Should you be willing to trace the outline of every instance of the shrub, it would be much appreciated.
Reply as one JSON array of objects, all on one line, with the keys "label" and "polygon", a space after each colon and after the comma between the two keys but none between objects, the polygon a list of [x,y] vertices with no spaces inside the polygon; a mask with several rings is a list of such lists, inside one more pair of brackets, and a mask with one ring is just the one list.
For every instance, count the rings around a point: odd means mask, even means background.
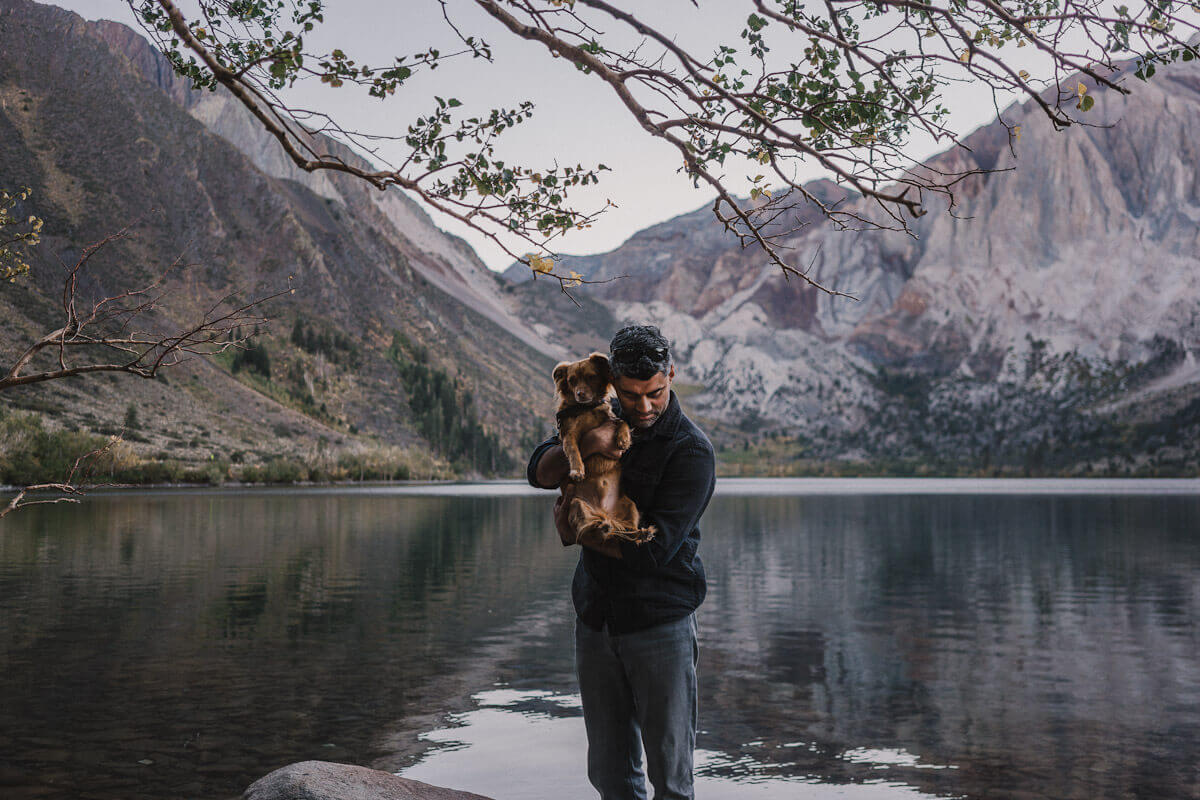
[{"label": "shrub", "polygon": [[268,462],[264,467],[262,481],[269,483],[293,483],[308,480],[309,472],[306,466],[299,461],[283,457],[277,457]]},{"label": "shrub", "polygon": [[34,414],[13,413],[0,420],[0,482],[17,485],[40,483],[61,482],[67,478],[77,459],[88,452],[102,448],[108,442],[105,438],[84,432],[63,430],[47,431],[40,417]]}]

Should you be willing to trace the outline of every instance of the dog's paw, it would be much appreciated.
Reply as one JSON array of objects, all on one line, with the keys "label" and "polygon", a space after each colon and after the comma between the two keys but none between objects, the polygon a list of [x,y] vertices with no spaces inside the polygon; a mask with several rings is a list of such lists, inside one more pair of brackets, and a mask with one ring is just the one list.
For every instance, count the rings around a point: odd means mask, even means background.
[{"label": "dog's paw", "polygon": [[630,429],[628,425],[622,422],[617,427],[615,439],[616,448],[623,451],[628,449],[632,444],[632,437]]},{"label": "dog's paw", "polygon": [[637,530],[635,541],[639,543],[645,543],[654,539],[658,530],[652,525]]},{"label": "dog's paw", "polygon": [[571,470],[568,475],[569,479],[573,482],[578,482],[583,480],[585,476],[585,472],[582,470]]}]

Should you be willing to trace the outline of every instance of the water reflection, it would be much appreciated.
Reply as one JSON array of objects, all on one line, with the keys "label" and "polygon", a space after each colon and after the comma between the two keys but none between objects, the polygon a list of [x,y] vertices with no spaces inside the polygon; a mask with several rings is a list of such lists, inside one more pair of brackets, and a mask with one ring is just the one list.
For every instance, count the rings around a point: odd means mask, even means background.
[{"label": "water reflection", "polygon": [[[1066,797],[1189,794],[1200,784],[1191,751],[1200,727],[1199,645],[1193,624],[1200,600],[1195,590],[1200,550],[1195,534],[1200,512],[1195,498],[900,497],[835,500],[816,498],[732,498],[716,507],[708,522],[711,531],[739,531],[727,539],[715,532],[706,543],[713,585],[704,618],[707,673],[718,685],[707,708],[706,725],[719,750],[732,751],[760,730],[768,747],[793,738],[815,741],[823,760],[854,747],[910,751],[925,761],[959,766],[953,774],[909,771],[904,780],[927,791],[988,796]],[[812,764],[821,773],[838,780],[838,768]]]},{"label": "water reflection", "polygon": [[[553,798],[589,797],[595,795],[579,765],[586,746],[579,696],[538,691],[520,692],[500,688],[473,696],[474,710],[450,716],[446,726],[420,736],[437,747],[403,775],[437,785],[452,785],[468,791],[486,792],[501,800],[538,797]],[[795,763],[759,759],[747,754],[736,756],[701,749],[696,752],[696,794],[708,800],[790,800],[803,791],[803,797],[896,800],[929,796],[909,786],[875,776],[854,784],[832,785],[791,769]],[[942,768],[935,765],[919,765],[910,754],[863,751],[844,754],[847,760],[878,770],[897,762],[927,768]],[[788,750],[807,747],[801,742],[779,747]],[[747,746],[762,748],[762,742],[751,742]]]},{"label": "water reflection", "polygon": [[[370,764],[440,781],[500,797],[583,797],[583,729],[574,700],[568,586],[575,561],[549,529],[547,496],[513,492],[471,496],[462,487],[437,493],[372,491],[184,492],[102,496],[81,505],[28,508],[0,527],[0,788],[3,797],[75,798],[82,788],[99,798],[227,797],[276,766],[310,757]],[[702,647],[699,775],[703,797],[989,797],[1194,796],[1200,781],[1193,750],[1200,733],[1200,539],[1200,498],[1193,496],[919,494],[906,486],[882,495],[726,493],[715,499],[706,518],[703,551],[712,584],[700,618]],[[522,771],[541,782],[517,795],[505,788]]]},{"label": "water reflection", "polygon": [[305,757],[370,763],[384,757],[410,761],[422,749],[413,735],[402,750],[390,747],[382,733],[395,730],[397,717],[415,720],[461,708],[481,681],[495,681],[497,662],[472,659],[495,632],[548,596],[558,615],[564,601],[557,589],[571,572],[557,543],[550,549],[541,503],[492,499],[290,497],[287,493],[105,497],[78,508],[50,507],[15,516],[0,538],[0,677],[0,756],[4,783],[31,797],[77,797],[80,785],[111,797],[232,796],[268,769]]}]

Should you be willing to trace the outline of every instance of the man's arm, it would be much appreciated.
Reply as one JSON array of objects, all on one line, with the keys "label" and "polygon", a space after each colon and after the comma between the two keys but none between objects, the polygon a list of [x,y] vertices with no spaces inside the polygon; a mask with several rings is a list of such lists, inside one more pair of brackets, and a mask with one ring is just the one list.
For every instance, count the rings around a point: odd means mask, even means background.
[{"label": "man's arm", "polygon": [[[531,456],[527,471],[527,477],[530,483],[537,488],[554,489],[559,487],[569,474],[570,468],[564,451],[557,435],[537,447]],[[616,446],[616,422],[607,422],[583,434],[580,441],[580,451],[585,460],[589,456],[598,452],[604,452],[612,458],[619,458],[623,450]]]},{"label": "man's arm", "polygon": [[554,443],[549,447],[544,449],[539,453],[535,451],[535,455],[538,459],[535,464],[531,459],[530,482],[541,488],[559,488],[569,473],[569,464],[562,446],[555,437]]},{"label": "man's arm", "polygon": [[619,541],[614,539],[604,540],[601,534],[592,531],[581,537],[577,535],[576,542],[582,546],[606,556],[617,559],[623,559]]},{"label": "man's arm", "polygon": [[625,540],[619,542],[619,549],[629,568],[650,573],[673,559],[684,541],[696,526],[711,498],[715,485],[715,458],[711,445],[705,440],[688,442],[672,455],[664,471],[656,492],[654,512],[642,515],[642,524],[653,524],[658,530],[654,539],[640,544]]},{"label": "man's arm", "polygon": [[[532,453],[527,469],[527,480],[535,487],[548,489],[559,488],[569,473],[569,463],[556,435],[541,444]],[[619,545],[615,541],[605,542],[598,536],[587,536],[582,541],[567,519],[568,502],[573,492],[573,484],[568,484],[555,504],[554,513],[555,527],[564,546],[579,544],[613,558],[622,558]],[[612,458],[619,458],[623,451],[616,444],[616,422],[600,425],[583,436],[581,442],[581,453],[585,458],[597,452],[605,452]]]}]

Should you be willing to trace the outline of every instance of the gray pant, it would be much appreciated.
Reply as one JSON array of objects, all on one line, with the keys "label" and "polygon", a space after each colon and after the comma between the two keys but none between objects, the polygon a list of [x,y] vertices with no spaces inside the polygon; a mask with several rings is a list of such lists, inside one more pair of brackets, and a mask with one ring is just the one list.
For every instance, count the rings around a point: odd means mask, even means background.
[{"label": "gray pant", "polygon": [[640,753],[644,745],[647,772],[656,800],[693,800],[693,756],[697,723],[697,629],[694,615],[632,634],[610,635],[607,629],[598,632],[576,621],[576,663],[588,739],[588,778],[603,800],[643,800],[647,797]]}]

